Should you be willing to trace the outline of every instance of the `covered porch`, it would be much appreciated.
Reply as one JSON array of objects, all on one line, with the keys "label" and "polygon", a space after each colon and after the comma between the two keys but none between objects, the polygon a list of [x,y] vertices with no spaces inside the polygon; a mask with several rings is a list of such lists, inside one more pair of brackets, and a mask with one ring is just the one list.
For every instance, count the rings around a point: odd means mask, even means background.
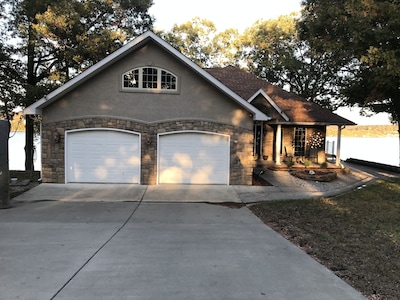
[{"label": "covered porch", "polygon": [[[255,126],[255,145],[254,150],[256,165],[260,167],[267,167],[273,169],[284,169],[309,167],[314,168],[324,168],[341,169],[341,161],[340,152],[342,131],[347,125],[339,124],[268,124],[261,124]],[[328,125],[337,127],[336,146],[336,155],[327,153],[326,144],[326,128]]]}]

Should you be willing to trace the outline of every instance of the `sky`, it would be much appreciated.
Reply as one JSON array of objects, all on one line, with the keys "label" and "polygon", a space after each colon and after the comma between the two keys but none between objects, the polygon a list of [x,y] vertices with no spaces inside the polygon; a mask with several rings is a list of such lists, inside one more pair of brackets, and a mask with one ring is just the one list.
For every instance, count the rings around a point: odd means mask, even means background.
[{"label": "sky", "polygon": [[156,19],[155,25],[155,29],[170,30],[174,24],[182,24],[196,17],[206,18],[214,23],[218,31],[223,31],[229,28],[234,28],[242,32],[247,28],[252,26],[258,19],[273,19],[281,15],[285,15],[294,12],[300,11],[300,0],[247,0],[243,1],[223,0],[205,0],[199,1],[177,0],[153,0],[154,4],[149,11]]},{"label": "sky", "polygon": [[[155,19],[154,28],[157,30],[162,30],[166,31],[171,30],[174,24],[182,24],[196,17],[204,18],[214,23],[218,31],[224,31],[225,29],[232,28],[238,29],[241,33],[247,28],[251,27],[257,20],[262,19],[267,20],[276,18],[280,15],[286,15],[292,12],[299,12],[301,8],[301,0],[247,0],[243,1],[223,0],[205,0],[199,1],[177,0],[154,0],[149,12]],[[360,125],[386,125],[390,124],[388,115],[383,113],[375,115],[372,117],[363,117],[359,115],[359,109],[355,108],[341,108],[335,113]]]}]

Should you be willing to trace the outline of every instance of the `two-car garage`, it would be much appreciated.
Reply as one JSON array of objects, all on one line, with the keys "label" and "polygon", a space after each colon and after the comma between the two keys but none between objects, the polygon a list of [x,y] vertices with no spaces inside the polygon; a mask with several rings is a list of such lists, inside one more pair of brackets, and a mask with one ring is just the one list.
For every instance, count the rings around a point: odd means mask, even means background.
[{"label": "two-car garage", "polygon": [[[97,183],[135,183],[140,184],[141,164],[141,134],[129,131],[105,129],[87,129],[83,130],[68,131],[66,135],[65,158],[66,182]],[[198,131],[184,131],[158,135],[157,160],[157,184],[229,184],[229,136],[225,135]]]}]

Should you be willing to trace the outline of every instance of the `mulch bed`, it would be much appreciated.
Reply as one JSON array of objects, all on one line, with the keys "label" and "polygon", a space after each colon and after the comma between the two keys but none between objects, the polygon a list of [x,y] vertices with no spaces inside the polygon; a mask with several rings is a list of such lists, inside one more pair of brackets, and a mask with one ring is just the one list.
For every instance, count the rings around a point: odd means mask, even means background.
[{"label": "mulch bed", "polygon": [[323,182],[329,182],[335,180],[337,177],[337,173],[333,171],[323,170],[294,170],[296,171],[291,171],[290,174],[298,178],[305,180],[309,180]]}]

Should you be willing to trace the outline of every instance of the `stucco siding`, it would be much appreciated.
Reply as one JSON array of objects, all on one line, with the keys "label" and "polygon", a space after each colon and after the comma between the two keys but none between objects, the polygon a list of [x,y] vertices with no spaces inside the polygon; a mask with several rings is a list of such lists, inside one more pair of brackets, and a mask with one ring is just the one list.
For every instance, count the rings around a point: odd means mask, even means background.
[{"label": "stucco siding", "polygon": [[[145,46],[120,60],[83,84],[56,102],[46,107],[43,111],[43,122],[47,123],[87,117],[99,117],[108,116],[133,120],[150,123],[163,121],[185,119],[217,121],[218,122],[250,129],[253,123],[250,114],[238,104],[218,90],[188,67],[151,42]],[[128,92],[122,89],[122,74],[132,68],[150,66],[163,68],[178,76],[178,92],[172,93]]]}]

